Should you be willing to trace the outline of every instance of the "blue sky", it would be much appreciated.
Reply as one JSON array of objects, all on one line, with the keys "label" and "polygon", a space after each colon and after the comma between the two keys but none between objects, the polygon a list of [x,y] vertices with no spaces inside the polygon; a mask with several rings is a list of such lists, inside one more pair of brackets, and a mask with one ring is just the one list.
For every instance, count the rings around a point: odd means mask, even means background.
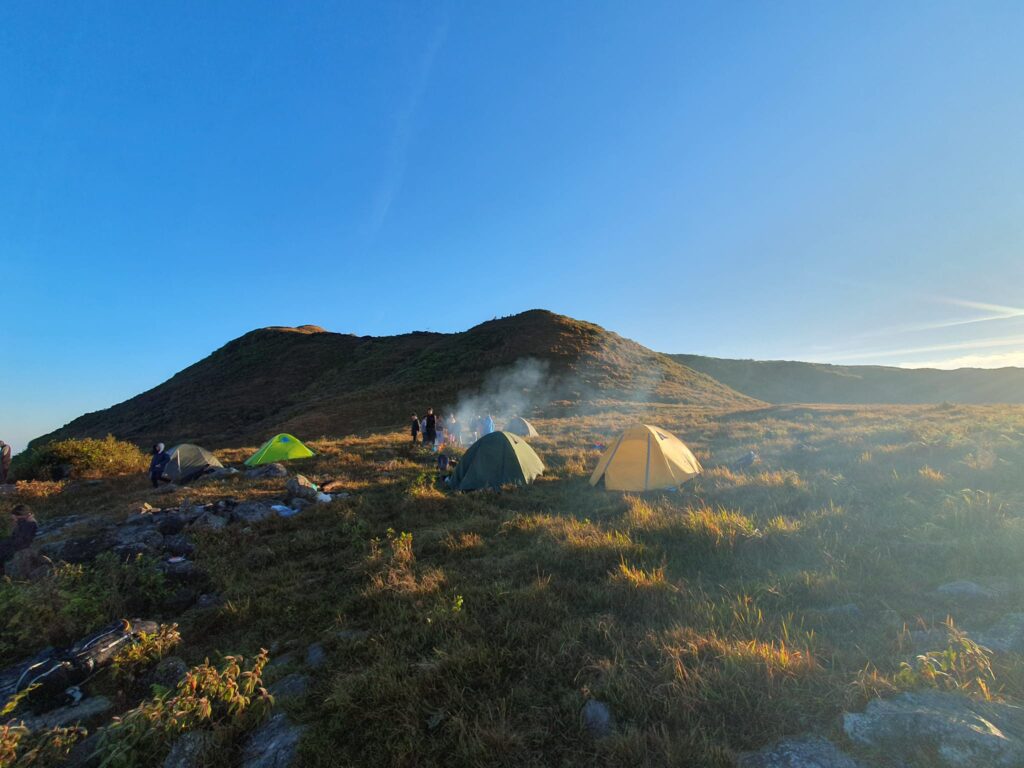
[{"label": "blue sky", "polygon": [[1017,2],[667,3],[49,3],[12,1],[0,5],[0,341],[4,350],[0,436],[20,447],[31,437],[144,390],[255,326],[310,323],[357,334],[460,330],[492,317],[539,306],[592,321],[662,351],[855,363],[973,365],[1024,364],[1024,98],[1024,4]]}]

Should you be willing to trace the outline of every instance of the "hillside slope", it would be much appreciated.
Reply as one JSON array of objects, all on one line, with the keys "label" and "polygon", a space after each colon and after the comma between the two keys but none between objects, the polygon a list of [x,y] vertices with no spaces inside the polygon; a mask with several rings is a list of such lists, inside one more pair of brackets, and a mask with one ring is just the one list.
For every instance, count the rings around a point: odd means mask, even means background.
[{"label": "hillside slope", "polygon": [[948,402],[971,404],[1024,403],[1024,368],[938,370],[934,369],[906,369],[882,366],[847,366],[787,361],[765,361],[726,359],[685,354],[668,355],[678,363],[704,373],[738,391],[755,398],[772,403],[897,404],[922,404]]},{"label": "hillside slope", "polygon": [[428,406],[450,408],[482,388],[488,397],[483,406],[535,412],[558,402],[563,406],[605,401],[681,403],[717,407],[753,405],[756,401],[641,345],[598,327],[538,309],[510,317],[489,321],[458,334],[414,333],[389,337],[362,337],[328,332],[316,326],[259,329],[243,335],[155,388],[105,410],[87,414],[33,443],[66,437],[113,435],[141,442],[195,440],[220,446],[258,441],[278,431],[291,431],[301,436],[338,435],[369,429],[393,428],[403,424],[410,412],[421,412]]}]

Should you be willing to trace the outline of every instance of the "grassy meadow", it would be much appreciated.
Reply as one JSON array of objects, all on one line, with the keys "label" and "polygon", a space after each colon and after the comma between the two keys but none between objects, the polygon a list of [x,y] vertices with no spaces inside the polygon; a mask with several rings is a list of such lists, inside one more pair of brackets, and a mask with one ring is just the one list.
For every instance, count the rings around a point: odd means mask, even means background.
[{"label": "grassy meadow", "polygon": [[[937,676],[921,675],[910,633],[951,623],[969,631],[1024,608],[1024,406],[774,407],[724,413],[687,407],[634,405],[582,417],[534,420],[542,437],[532,441],[548,470],[533,487],[456,495],[435,489],[433,456],[398,433],[309,441],[319,456],[288,467],[317,481],[340,480],[350,497],[307,509],[296,517],[202,533],[195,556],[224,604],[176,616],[182,639],[178,652],[191,664],[269,649],[268,682],[300,668],[306,645],[323,642],[328,658],[305,695],[275,703],[308,726],[301,748],[302,766],[732,765],[736,754],[789,734],[817,731],[841,742],[838,714],[902,688],[935,684],[979,695],[1024,700],[1024,674],[1017,657],[978,655]],[[121,521],[132,505],[283,497],[283,481],[234,478],[153,497],[141,473],[61,492],[49,483],[26,484],[0,504],[29,503],[41,520],[85,511],[95,520]],[[588,486],[603,443],[633,420],[659,424],[689,443],[707,472],[676,493],[620,494]],[[134,588],[157,589],[141,577],[89,574],[103,563],[78,573],[103,593],[84,609],[56,586],[43,615],[17,602],[17,593],[40,586],[6,582],[0,600],[19,609],[17,628],[0,630],[0,653],[7,663],[35,651],[31,638],[55,640],[126,611]],[[589,697],[606,703],[616,719],[612,735],[594,739],[581,723],[580,710]],[[950,602],[935,587],[957,579],[972,579],[998,591],[993,600]],[[727,466],[752,448],[762,461],[741,472]],[[213,755],[213,765],[234,765],[238,756],[230,743]],[[249,450],[219,451],[222,461],[240,461]]]}]

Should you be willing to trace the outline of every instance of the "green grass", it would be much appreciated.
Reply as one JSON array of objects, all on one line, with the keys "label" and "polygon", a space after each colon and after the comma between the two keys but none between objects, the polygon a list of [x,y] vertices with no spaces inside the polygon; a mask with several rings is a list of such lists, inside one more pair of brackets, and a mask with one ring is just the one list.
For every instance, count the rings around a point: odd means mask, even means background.
[{"label": "green grass", "polygon": [[[962,653],[951,662],[944,646],[916,661],[908,642],[909,629],[942,626],[950,614],[958,628],[985,626],[1011,610],[1024,610],[1019,562],[1024,548],[1024,407],[856,407],[766,408],[720,415],[682,406],[636,407],[536,422],[544,438],[533,442],[550,470],[535,486],[498,493],[444,495],[427,483],[432,456],[409,448],[402,433],[312,442],[319,456],[292,466],[317,481],[341,479],[352,496],[284,520],[203,535],[197,555],[226,601],[222,608],[183,616],[181,651],[192,664],[220,654],[299,653],[312,641],[324,642],[329,659],[306,698],[286,705],[310,727],[302,747],[302,765],[730,765],[735,753],[809,728],[832,732],[840,711],[908,685],[937,685],[993,695],[1024,700],[1020,660]],[[708,470],[678,493],[616,494],[589,487],[587,476],[614,427],[635,419],[662,424],[691,444]],[[283,484],[241,479],[181,491],[164,502],[273,497]],[[113,481],[89,499],[100,517],[116,517],[146,495],[143,477]],[[934,595],[935,586],[959,578],[1003,583],[1002,597],[984,604],[949,604]],[[609,703],[618,724],[614,736],[596,741],[582,729],[578,712],[588,696]],[[70,508],[63,492],[31,501],[42,518]],[[753,447],[764,461],[744,473],[724,466]],[[849,603],[861,609],[855,621],[827,609]],[[221,456],[235,461],[247,454],[239,448]]]}]

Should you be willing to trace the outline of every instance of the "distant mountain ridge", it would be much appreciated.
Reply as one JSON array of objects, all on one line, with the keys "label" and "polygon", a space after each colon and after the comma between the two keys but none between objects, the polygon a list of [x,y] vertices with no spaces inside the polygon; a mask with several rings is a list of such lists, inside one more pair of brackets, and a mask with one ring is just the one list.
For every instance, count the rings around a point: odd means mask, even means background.
[{"label": "distant mountain ridge", "polygon": [[771,403],[898,404],[929,404],[947,402],[969,404],[1024,404],[1024,368],[938,370],[934,369],[907,369],[883,366],[847,366],[790,361],[763,361],[719,358],[688,354],[672,354],[671,358],[681,364],[701,372],[746,395]]},{"label": "distant mountain ridge", "polygon": [[83,415],[54,432],[32,441],[34,445],[57,438],[115,436],[140,442],[193,440],[213,445],[252,444],[285,430],[306,438],[398,427],[428,406],[449,408],[464,394],[493,383],[523,361],[531,361],[533,375],[526,383],[514,381],[508,385],[533,391],[512,393],[536,409],[575,403],[630,401],[670,402],[725,408],[755,406],[757,401],[679,363],[598,326],[541,310],[486,322],[458,334],[419,332],[387,337],[362,337],[326,331],[318,326],[264,328],[245,334],[150,390],[104,410]]}]

